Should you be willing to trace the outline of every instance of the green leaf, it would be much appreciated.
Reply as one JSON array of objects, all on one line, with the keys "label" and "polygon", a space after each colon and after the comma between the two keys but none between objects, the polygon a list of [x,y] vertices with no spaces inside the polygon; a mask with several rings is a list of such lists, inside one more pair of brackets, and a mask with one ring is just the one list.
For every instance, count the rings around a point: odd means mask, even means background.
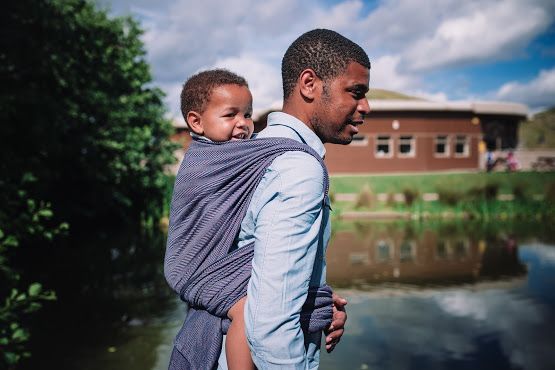
[{"label": "green leaf", "polygon": [[42,209],[37,213],[42,217],[46,218],[50,218],[54,215],[53,214],[52,210],[48,209]]},{"label": "green leaf", "polygon": [[26,331],[20,328],[13,332],[12,337],[13,340],[24,341],[29,337],[28,333],[26,333]]},{"label": "green leaf", "polygon": [[38,295],[41,291],[42,289],[42,285],[39,283],[34,283],[30,285],[28,289],[29,296],[33,297]]}]

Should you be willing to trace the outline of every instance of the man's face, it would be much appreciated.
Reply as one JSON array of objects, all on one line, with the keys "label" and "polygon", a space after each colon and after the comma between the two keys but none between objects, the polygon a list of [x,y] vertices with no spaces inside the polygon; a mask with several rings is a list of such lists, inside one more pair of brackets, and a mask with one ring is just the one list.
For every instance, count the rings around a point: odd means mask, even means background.
[{"label": "man's face", "polygon": [[314,131],[321,140],[326,143],[348,144],[352,141],[352,137],[359,132],[357,126],[363,123],[365,115],[369,113],[370,109],[368,102],[365,95],[369,88],[369,69],[355,62],[351,62],[347,67],[344,73],[335,78],[324,83],[322,93],[319,98],[319,101],[315,102],[316,106],[310,123]]}]

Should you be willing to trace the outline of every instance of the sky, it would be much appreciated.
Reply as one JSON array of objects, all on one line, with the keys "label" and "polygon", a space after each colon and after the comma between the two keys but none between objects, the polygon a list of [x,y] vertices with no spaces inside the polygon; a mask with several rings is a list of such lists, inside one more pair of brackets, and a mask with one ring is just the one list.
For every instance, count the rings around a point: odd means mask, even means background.
[{"label": "sky", "polygon": [[226,68],[246,77],[253,95],[255,115],[272,108],[280,108],[282,99],[280,60],[287,48],[302,33],[315,28],[327,28],[338,32],[362,46],[371,59],[370,87],[391,90],[435,101],[486,100],[525,103],[532,114],[555,105],[555,0],[390,0],[372,1],[350,0],[267,0],[263,1],[249,0],[95,0],[113,16],[131,15],[139,21],[145,31],[143,38],[155,85],[165,92],[169,116],[180,120],[179,96],[183,82],[194,73],[211,68]]}]

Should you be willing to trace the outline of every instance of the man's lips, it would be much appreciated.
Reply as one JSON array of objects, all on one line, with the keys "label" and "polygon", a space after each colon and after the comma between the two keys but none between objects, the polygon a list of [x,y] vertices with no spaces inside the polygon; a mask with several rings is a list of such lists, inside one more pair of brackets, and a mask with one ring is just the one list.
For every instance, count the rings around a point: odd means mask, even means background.
[{"label": "man's lips", "polygon": [[356,134],[359,132],[359,131],[357,126],[363,124],[363,122],[362,120],[358,121],[353,120],[349,120],[348,125],[349,126],[351,127],[351,131],[353,131],[355,135]]}]

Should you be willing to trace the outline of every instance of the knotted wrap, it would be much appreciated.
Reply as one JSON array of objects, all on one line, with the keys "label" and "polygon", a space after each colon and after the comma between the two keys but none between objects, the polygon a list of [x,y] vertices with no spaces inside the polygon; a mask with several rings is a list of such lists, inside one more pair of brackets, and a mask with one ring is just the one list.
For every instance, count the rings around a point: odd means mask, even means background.
[{"label": "knotted wrap", "polygon": [[[276,157],[288,151],[303,151],[315,157],[323,167],[325,196],[328,189],[328,177],[326,167],[317,153],[307,145],[287,138],[266,138],[218,143],[193,139],[177,174],[171,206],[164,270],[168,283],[191,307],[182,328],[176,338],[176,346],[188,363],[186,367],[193,369],[214,369],[221,351],[223,334],[227,332],[229,324],[226,313],[238,300],[246,295],[247,284],[250,277],[254,242],[230,252],[254,192],[268,167]],[[301,326],[305,331],[314,332],[322,330],[332,321],[332,293],[328,285],[310,290],[301,314]]]}]

